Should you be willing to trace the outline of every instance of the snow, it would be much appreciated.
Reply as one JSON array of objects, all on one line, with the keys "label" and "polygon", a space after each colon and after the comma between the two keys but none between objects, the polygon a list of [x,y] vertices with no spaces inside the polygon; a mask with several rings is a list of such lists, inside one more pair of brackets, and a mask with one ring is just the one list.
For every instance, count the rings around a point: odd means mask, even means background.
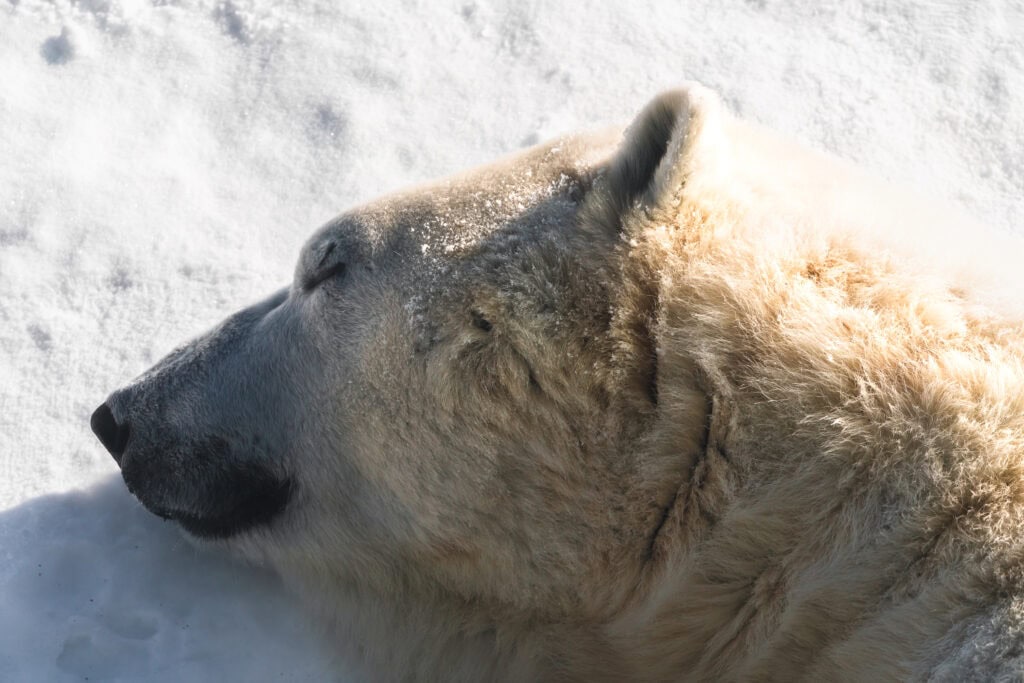
[{"label": "snow", "polygon": [[120,485],[115,465],[88,430],[88,415],[105,395],[183,341],[289,280],[300,245],[315,228],[341,210],[384,192],[480,163],[558,134],[626,120],[659,90],[693,77],[719,90],[733,110],[960,207],[1003,232],[1019,232],[1024,201],[1024,4],[1005,1],[951,2],[698,1],[579,4],[524,2],[309,2],[294,0],[5,0],[0,7],[0,488],[0,681],[345,680],[293,601],[273,576],[187,545],[172,527],[144,512]]}]

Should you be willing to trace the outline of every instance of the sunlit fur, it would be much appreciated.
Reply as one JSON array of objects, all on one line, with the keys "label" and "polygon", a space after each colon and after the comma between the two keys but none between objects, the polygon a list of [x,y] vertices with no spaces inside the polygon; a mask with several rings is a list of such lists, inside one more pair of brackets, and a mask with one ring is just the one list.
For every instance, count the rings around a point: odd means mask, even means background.
[{"label": "sunlit fur", "polygon": [[[496,166],[384,200],[344,215],[310,238],[286,297],[249,312],[216,358],[260,352],[232,399],[259,424],[231,428],[281,447],[265,457],[294,482],[294,497],[279,518],[223,543],[279,570],[318,610],[339,653],[375,680],[780,680],[989,679],[1024,676],[1024,533],[1024,349],[1018,269],[1023,252],[842,164],[733,118],[713,94],[695,85],[656,98],[625,132],[556,140]],[[130,392],[140,405],[163,392],[162,405],[186,402],[201,422],[176,428],[224,436],[217,408],[202,408],[211,380],[167,382],[188,364],[146,377]],[[236,380],[207,368],[220,401]],[[126,398],[111,401],[119,420],[131,412]],[[216,330],[198,343],[219,349]],[[275,420],[276,405],[288,405],[288,419]]]}]

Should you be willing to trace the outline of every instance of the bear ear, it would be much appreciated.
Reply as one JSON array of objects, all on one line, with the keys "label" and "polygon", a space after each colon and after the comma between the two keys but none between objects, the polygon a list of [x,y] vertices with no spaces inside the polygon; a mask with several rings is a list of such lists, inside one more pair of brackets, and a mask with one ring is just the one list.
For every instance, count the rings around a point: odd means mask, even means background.
[{"label": "bear ear", "polygon": [[678,199],[693,160],[698,139],[702,138],[708,123],[719,110],[717,96],[699,84],[690,84],[680,89],[666,92],[649,102],[625,131],[623,141],[611,160],[605,175],[603,190],[592,193],[586,211],[588,220],[615,235],[623,230],[625,217],[634,210],[665,208]]}]

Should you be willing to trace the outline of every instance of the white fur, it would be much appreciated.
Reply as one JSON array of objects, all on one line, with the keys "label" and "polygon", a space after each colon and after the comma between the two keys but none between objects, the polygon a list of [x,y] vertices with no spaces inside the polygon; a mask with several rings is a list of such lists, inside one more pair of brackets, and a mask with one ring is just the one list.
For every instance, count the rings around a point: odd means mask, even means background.
[{"label": "white fur", "polygon": [[[369,677],[384,680],[850,680],[1021,678],[1021,554],[1024,550],[1024,335],[1020,310],[1019,244],[999,243],[843,164],[732,118],[714,94],[692,85],[653,101],[618,143],[605,135],[575,137],[540,146],[515,159],[349,212],[310,238],[292,287],[274,304],[247,310],[111,400],[117,419],[149,414],[147,405],[184,406],[166,429],[223,435],[228,419],[238,444],[254,434],[277,448],[259,455],[295,481],[295,495],[279,518],[223,542],[281,571],[321,612],[340,651],[365,663]],[[327,255],[346,261],[346,279],[307,289]]]}]

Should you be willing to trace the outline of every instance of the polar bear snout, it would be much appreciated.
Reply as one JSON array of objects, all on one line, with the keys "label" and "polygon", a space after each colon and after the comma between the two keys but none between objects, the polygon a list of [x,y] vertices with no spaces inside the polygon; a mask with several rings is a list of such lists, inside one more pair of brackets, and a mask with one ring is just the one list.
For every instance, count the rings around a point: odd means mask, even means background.
[{"label": "polar bear snout", "polygon": [[[284,510],[295,487],[286,461],[298,421],[282,397],[292,391],[296,365],[291,353],[304,348],[292,331],[296,323],[279,310],[288,295],[281,290],[265,300],[235,313],[210,331],[175,350],[130,383],[110,394],[92,414],[89,426],[116,461],[128,490],[152,513],[177,522],[195,537],[224,538],[267,524]],[[278,343],[282,336],[294,341],[287,346]]]},{"label": "polar bear snout", "polygon": [[163,411],[155,410],[146,391],[131,387],[116,392],[93,413],[90,426],[118,464],[127,489],[151,512],[165,519],[174,521],[194,536],[202,538],[226,538],[268,523],[280,514],[291,500],[295,484],[267,449],[267,439],[258,432],[242,432],[218,421],[213,424],[181,424],[167,418]]},{"label": "polar bear snout", "polygon": [[109,407],[105,401],[93,412],[90,422],[91,429],[119,465],[121,464],[121,458],[126,448],[130,433],[128,422],[118,424]]}]

